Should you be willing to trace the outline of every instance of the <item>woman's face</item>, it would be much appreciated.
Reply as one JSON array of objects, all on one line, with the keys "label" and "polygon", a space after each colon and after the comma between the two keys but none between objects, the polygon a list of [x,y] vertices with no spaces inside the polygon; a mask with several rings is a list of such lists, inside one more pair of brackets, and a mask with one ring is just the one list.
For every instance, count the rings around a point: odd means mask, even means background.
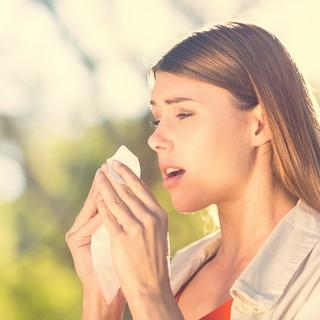
[{"label": "woman's face", "polygon": [[252,170],[254,158],[254,148],[251,142],[252,131],[250,123],[250,111],[242,111],[235,108],[232,95],[226,90],[210,84],[160,71],[157,75],[151,96],[151,107],[155,118],[156,130],[150,137],[148,142],[151,148],[158,153],[159,165],[164,178],[163,185],[170,193],[174,207],[181,212],[193,212],[204,208],[214,203],[219,204],[236,201],[243,195]]}]

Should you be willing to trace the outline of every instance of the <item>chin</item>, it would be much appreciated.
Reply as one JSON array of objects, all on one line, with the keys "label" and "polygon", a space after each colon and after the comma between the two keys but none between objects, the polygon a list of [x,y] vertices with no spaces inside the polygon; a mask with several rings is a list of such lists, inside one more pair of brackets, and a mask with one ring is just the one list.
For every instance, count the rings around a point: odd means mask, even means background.
[{"label": "chin", "polygon": [[202,205],[194,201],[191,200],[193,199],[186,199],[186,197],[185,197],[182,199],[176,199],[172,197],[172,202],[174,209],[181,213],[191,213],[199,211],[208,207],[210,205]]}]

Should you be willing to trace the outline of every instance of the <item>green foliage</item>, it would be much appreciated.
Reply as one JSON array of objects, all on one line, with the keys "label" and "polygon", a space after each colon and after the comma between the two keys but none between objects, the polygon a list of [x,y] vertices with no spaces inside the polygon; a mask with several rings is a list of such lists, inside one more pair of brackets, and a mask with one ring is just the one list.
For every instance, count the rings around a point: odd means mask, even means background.
[{"label": "green foliage", "polygon": [[[52,68],[60,68],[59,77],[77,69],[68,69],[67,60],[59,59],[59,64],[55,64],[51,57],[46,57],[50,66],[49,70],[38,73],[36,69],[45,70],[44,59],[40,59],[37,69],[19,67],[22,60],[29,64],[27,50],[21,50],[17,42],[12,41],[15,33],[5,38],[1,58],[13,55],[12,64],[3,63],[4,78],[16,86],[8,105],[17,99],[17,107],[21,106],[22,113],[6,115],[6,111],[5,99],[1,99],[0,114],[0,141],[18,148],[18,154],[7,150],[9,155],[23,165],[27,181],[27,187],[24,193],[17,201],[10,203],[0,203],[0,311],[1,319],[12,320],[68,320],[81,318],[82,292],[81,285],[75,273],[72,259],[64,239],[66,233],[81,208],[89,190],[96,170],[123,144],[133,151],[140,159],[142,170],[142,177],[168,214],[171,246],[171,255],[189,243],[202,237],[205,233],[205,224],[202,218],[208,213],[181,214],[175,211],[172,206],[169,194],[162,187],[156,154],[147,146],[147,140],[152,131],[149,125],[150,115],[140,119],[127,121],[110,119],[105,120],[109,113],[104,111],[114,108],[109,102],[105,103],[99,83],[110,71],[109,67],[118,60],[133,67],[145,79],[146,71],[136,56],[141,56],[125,37],[114,10],[116,6],[112,4],[106,21],[111,30],[104,30],[114,38],[109,46],[110,52],[105,51],[105,39],[103,34],[96,36],[102,47],[97,43],[90,47],[95,42],[85,40],[94,28],[87,19],[82,20],[78,10],[74,10],[74,16],[83,30],[83,36],[72,30],[77,27],[70,21],[65,21],[53,0],[38,0],[32,2],[44,5],[51,17],[65,46],[57,51],[71,50],[73,62],[80,62],[77,67],[84,70],[88,92],[87,100],[67,103],[57,110],[45,110],[50,106],[57,106],[55,85],[49,73],[54,72]],[[188,22],[188,31],[191,25],[201,26],[206,22],[204,17],[188,5],[189,1],[171,1],[170,3],[178,10],[168,15],[169,19],[176,16],[176,12]],[[78,139],[72,139],[47,132],[45,126],[59,126],[60,119],[48,119],[52,115],[67,121],[69,111],[64,115],[64,108],[70,111],[69,129]],[[239,1],[236,16],[241,16],[241,9],[246,10],[254,1]],[[25,39],[25,43],[37,46],[36,32]],[[100,125],[91,125],[91,120],[84,119],[88,112],[100,121]],[[75,86],[70,84],[64,92],[66,98]],[[310,79],[314,87],[319,89],[320,85],[317,79]],[[48,46],[40,37],[39,48]],[[126,310],[124,320],[131,319],[130,312]],[[33,50],[41,57],[46,51]],[[16,64],[19,68],[16,75],[9,72],[16,69]],[[168,35],[168,39],[177,32],[173,30]],[[24,37],[29,32],[21,28]],[[60,101],[73,101],[71,92],[69,99]],[[156,43],[162,37],[154,36]],[[85,126],[90,126],[87,131],[83,132]],[[315,91],[317,97],[319,102],[319,92]],[[27,10],[28,6],[24,3],[23,7]],[[41,20],[38,26],[42,29]],[[84,16],[89,18],[90,12]],[[179,29],[179,21],[175,21]],[[47,71],[48,79],[44,79]]]},{"label": "green foliage", "polygon": [[[78,140],[70,140],[44,133],[36,140],[25,140],[25,168],[28,184],[23,196],[13,203],[0,204],[0,240],[1,250],[0,273],[0,301],[1,317],[10,320],[32,320],[36,319],[49,320],[81,319],[82,292],[81,285],[75,273],[72,259],[64,239],[66,231],[69,229],[82,206],[89,190],[95,173],[102,163],[115,152],[120,145],[125,144],[139,157],[142,169],[142,177],[146,182],[169,215],[169,229],[171,241],[171,253],[204,235],[204,224],[199,213],[184,215],[176,212],[172,206],[169,195],[162,185],[156,154],[147,146],[147,139],[152,130],[149,125],[149,115],[140,120],[128,121],[110,121],[100,126],[92,127]],[[127,309],[124,319],[130,319],[130,314]]]},{"label": "green foliage", "polygon": [[81,286],[72,269],[57,258],[62,254],[56,254],[60,251],[65,251],[66,247],[61,238],[62,234],[61,229],[50,215],[49,208],[34,205],[34,198],[25,196],[14,204],[0,206],[1,243],[0,286],[0,307],[2,316],[6,319],[57,319],[70,319],[80,318],[79,300],[81,302]]}]

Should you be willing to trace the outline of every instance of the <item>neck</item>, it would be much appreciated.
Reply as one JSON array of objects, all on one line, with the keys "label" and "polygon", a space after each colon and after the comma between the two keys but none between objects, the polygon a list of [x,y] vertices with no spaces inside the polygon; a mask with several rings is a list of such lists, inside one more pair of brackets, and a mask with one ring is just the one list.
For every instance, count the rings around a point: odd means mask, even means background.
[{"label": "neck", "polygon": [[296,204],[296,203],[279,184],[274,181],[271,173],[259,179],[252,178],[241,198],[228,203],[217,204],[218,208],[222,236],[222,240],[220,248],[215,259],[220,261],[222,266],[229,268],[245,267],[251,260],[279,222]]}]

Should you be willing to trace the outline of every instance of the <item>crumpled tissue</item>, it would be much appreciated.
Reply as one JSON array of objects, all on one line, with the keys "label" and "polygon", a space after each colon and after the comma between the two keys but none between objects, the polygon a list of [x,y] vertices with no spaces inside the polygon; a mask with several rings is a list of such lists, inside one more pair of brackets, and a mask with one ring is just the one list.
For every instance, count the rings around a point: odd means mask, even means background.
[{"label": "crumpled tissue", "polygon": [[[91,251],[95,277],[108,304],[110,304],[120,288],[120,283],[117,275],[114,269],[113,264],[112,257],[109,234],[104,224],[103,224],[92,234],[91,243]],[[107,159],[108,169],[112,177],[119,183],[125,184],[125,182],[116,172],[112,167],[112,161],[117,160],[128,166],[139,178],[140,176],[140,166],[138,158],[126,147],[123,144],[111,158]]]}]

